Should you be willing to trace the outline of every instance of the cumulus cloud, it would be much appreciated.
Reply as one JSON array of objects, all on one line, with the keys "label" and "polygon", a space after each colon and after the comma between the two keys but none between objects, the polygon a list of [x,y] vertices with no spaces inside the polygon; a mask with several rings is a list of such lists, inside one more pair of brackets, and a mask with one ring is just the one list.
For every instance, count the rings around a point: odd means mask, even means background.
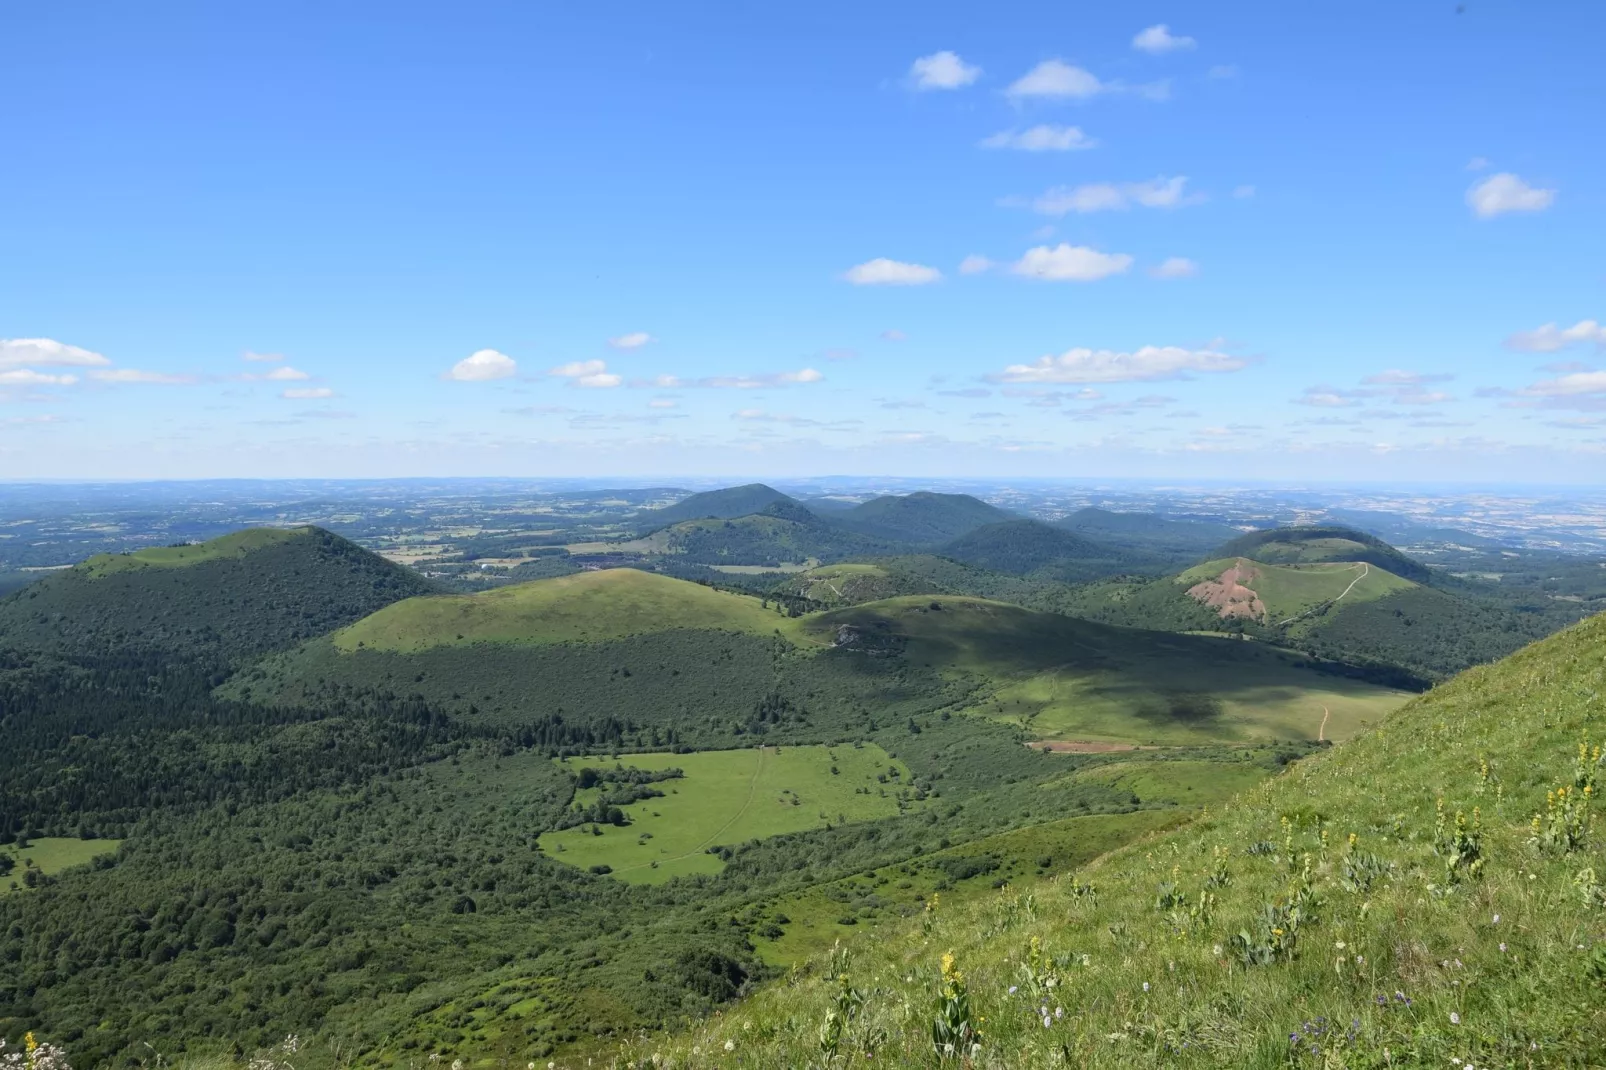
[{"label": "cumulus cloud", "polygon": [[1162,177],[1147,181],[1128,183],[1093,183],[1072,187],[1064,186],[1052,188],[1030,202],[1030,207],[1041,214],[1059,216],[1074,213],[1081,214],[1114,210],[1126,210],[1132,207],[1171,208],[1202,202],[1202,196],[1185,194],[1186,176]]},{"label": "cumulus cloud", "polygon": [[1173,346],[1145,346],[1131,352],[1074,348],[1058,355],[1045,355],[1034,363],[1010,365],[1001,373],[988,378],[1007,383],[1105,383],[1165,380],[1187,378],[1192,373],[1221,373],[1241,370],[1250,363],[1247,359],[1207,349],[1196,350]]},{"label": "cumulus cloud", "polygon": [[1012,98],[1086,99],[1106,91],[1106,87],[1096,76],[1082,68],[1070,65],[1057,58],[1042,62],[1009,86],[1005,93]]},{"label": "cumulus cloud", "polygon": [[1554,203],[1556,190],[1533,187],[1515,174],[1502,172],[1476,183],[1467,192],[1465,201],[1479,219],[1487,219],[1513,212],[1536,212],[1544,210]]},{"label": "cumulus cloud", "polygon": [[517,363],[511,358],[493,349],[482,349],[456,363],[443,377],[450,380],[466,382],[478,382],[496,380],[513,377],[517,372]]},{"label": "cumulus cloud", "polygon": [[241,360],[247,362],[280,363],[286,359],[282,354],[272,353],[259,353],[247,350],[241,354]]},{"label": "cumulus cloud", "polygon": [[1600,393],[1606,393],[1606,371],[1589,371],[1564,375],[1554,379],[1541,381],[1519,391],[1523,396],[1542,397],[1573,396]]},{"label": "cumulus cloud", "polygon": [[1448,374],[1429,374],[1396,369],[1391,369],[1386,371],[1365,377],[1363,383],[1369,385],[1398,386],[1419,386],[1423,384],[1449,381],[1455,377]]},{"label": "cumulus cloud", "polygon": [[972,275],[986,272],[995,266],[993,261],[986,257],[975,253],[964,258],[958,266],[959,273],[965,275]]},{"label": "cumulus cloud", "polygon": [[284,365],[273,370],[263,377],[268,380],[281,381],[304,380],[311,377],[307,373],[290,366]]},{"label": "cumulus cloud", "polygon": [[197,377],[191,375],[175,374],[133,369],[92,370],[89,374],[92,379],[102,382],[126,384],[130,383],[172,385],[185,385],[197,382]]},{"label": "cumulus cloud", "polygon": [[1189,278],[1198,274],[1199,268],[1196,262],[1184,257],[1170,257],[1149,270],[1149,274],[1156,279],[1171,280]]},{"label": "cumulus cloud", "polygon": [[628,333],[608,340],[608,344],[613,348],[623,350],[630,350],[642,347],[657,340],[646,332],[639,332]]},{"label": "cumulus cloud", "polygon": [[708,377],[699,379],[688,385],[713,389],[753,389],[769,387],[781,387],[814,383],[824,380],[823,374],[811,367],[798,370],[754,375]]},{"label": "cumulus cloud", "polygon": [[547,374],[553,377],[567,379],[569,385],[579,388],[602,389],[617,387],[623,384],[622,376],[608,372],[605,361],[593,360],[572,362],[549,369]]},{"label": "cumulus cloud", "polygon": [[110,360],[101,354],[46,338],[29,339],[0,339],[0,369],[19,367],[66,366],[86,367],[105,366],[111,364]]},{"label": "cumulus cloud", "polygon": [[1134,49],[1157,55],[1182,50],[1190,50],[1196,47],[1196,42],[1192,37],[1174,35],[1170,32],[1167,24],[1162,23],[1146,28],[1133,37],[1131,44]]},{"label": "cumulus cloud", "polygon": [[1128,254],[1107,254],[1091,248],[1062,243],[1054,247],[1040,246],[1030,249],[1010,269],[1014,274],[1047,281],[1094,281],[1126,272],[1134,260]]},{"label": "cumulus cloud", "polygon": [[284,390],[280,395],[281,398],[293,400],[309,400],[330,398],[335,396],[335,391],[326,387],[312,387],[310,388],[293,388]]},{"label": "cumulus cloud", "polygon": [[1547,323],[1534,330],[1517,332],[1506,339],[1504,345],[1510,349],[1522,352],[1555,352],[1574,345],[1590,343],[1606,349],[1606,326],[1592,320],[1582,320],[1570,327],[1560,328],[1554,323]]},{"label": "cumulus cloud", "polygon": [[979,143],[981,147],[995,149],[1011,149],[1030,152],[1086,150],[1097,146],[1097,141],[1086,136],[1081,129],[1075,126],[1060,126],[1048,124],[1041,124],[1022,130],[1005,130],[990,136]]},{"label": "cumulus cloud", "polygon": [[965,87],[975,82],[983,72],[979,66],[967,64],[954,51],[944,50],[916,59],[908,72],[911,83],[917,90],[950,90]]},{"label": "cumulus cloud", "polygon": [[1306,388],[1300,397],[1294,399],[1293,403],[1322,408],[1332,408],[1353,407],[1362,404],[1352,392],[1335,387],[1321,385]]},{"label": "cumulus cloud", "polygon": [[923,285],[941,280],[941,272],[934,268],[923,265],[898,261],[887,258],[876,258],[853,267],[843,274],[844,279],[856,285]]}]

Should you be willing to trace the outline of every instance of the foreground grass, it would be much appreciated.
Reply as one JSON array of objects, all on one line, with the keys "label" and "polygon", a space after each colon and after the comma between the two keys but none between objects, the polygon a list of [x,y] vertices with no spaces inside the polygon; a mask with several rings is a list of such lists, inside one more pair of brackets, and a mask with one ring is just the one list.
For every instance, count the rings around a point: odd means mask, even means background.
[{"label": "foreground grass", "polygon": [[[845,744],[836,746],[790,746],[680,754],[633,754],[620,760],[643,770],[683,769],[685,776],[653,785],[665,795],[622,807],[631,823],[621,827],[592,824],[541,834],[539,847],[554,859],[583,868],[606,864],[614,877],[635,883],[662,883],[678,876],[718,873],[726,863],[707,848],[842,823],[889,817],[899,813],[898,795],[911,780],[907,767],[874,744]],[[576,792],[576,806],[590,806],[601,789],[593,788]],[[601,759],[576,759],[563,763],[571,768],[612,765]]]},{"label": "foreground grass", "polygon": [[[1037,890],[1010,888],[973,904],[943,905],[829,963],[821,959],[732,1012],[676,1037],[633,1040],[619,1048],[613,1065],[789,1067],[857,1065],[865,1061],[985,1067],[1218,1066],[1222,1067],[1601,1066],[1606,1058],[1606,857],[1586,809],[1562,836],[1546,794],[1564,786],[1580,798],[1606,787],[1606,774],[1593,747],[1579,760],[1579,741],[1606,733],[1606,619],[1596,618],[1435,690],[1373,729],[1183,828],[1139,842]],[[934,1020],[965,1042],[945,1061],[933,1042]]]}]

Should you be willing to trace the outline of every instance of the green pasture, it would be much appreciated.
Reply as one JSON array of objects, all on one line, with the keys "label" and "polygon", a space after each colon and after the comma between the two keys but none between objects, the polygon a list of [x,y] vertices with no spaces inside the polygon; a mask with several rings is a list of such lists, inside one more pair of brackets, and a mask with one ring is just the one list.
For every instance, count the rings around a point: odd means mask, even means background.
[{"label": "green pasture", "polygon": [[8,857],[15,863],[9,873],[0,877],[0,896],[25,887],[25,873],[30,864],[48,877],[70,867],[86,864],[98,856],[114,853],[122,841],[107,839],[85,840],[74,838],[45,837],[30,840],[28,846],[21,848],[15,843],[0,846],[0,857]]},{"label": "green pasture", "polygon": [[466,595],[428,595],[399,601],[333,634],[335,647],[348,653],[359,649],[408,653],[434,647],[487,641],[538,645],[568,642],[596,642],[676,629],[719,630],[764,634],[790,629],[785,617],[763,607],[759,598],[720,591],[694,583],[631,569],[607,569],[527,582]]},{"label": "green pasture", "polygon": [[309,534],[311,529],[250,528],[197,544],[189,545],[146,548],[124,554],[97,554],[75,566],[74,571],[92,579],[148,567],[174,568],[194,565],[213,560],[243,556],[254,551]]},{"label": "green pasture", "polygon": [[1259,643],[1111,627],[978,598],[897,598],[802,618],[804,634],[834,635],[844,624],[869,636],[902,643],[907,661],[984,678],[995,686],[967,712],[1017,725],[1039,738],[1091,740],[1175,745],[1277,739],[1343,739],[1401,705],[1409,695],[1305,667],[1300,656]]},{"label": "green pasture", "polygon": [[1351,562],[1337,562],[1287,565],[1269,564],[1240,558],[1217,560],[1196,566],[1180,574],[1176,582],[1185,589],[1201,582],[1215,580],[1234,565],[1243,564],[1257,575],[1240,582],[1256,592],[1267,611],[1269,624],[1277,624],[1306,613],[1318,606],[1341,598],[1344,605],[1373,601],[1418,585],[1374,565]]},{"label": "green pasture", "polygon": [[1118,789],[1129,791],[1146,804],[1167,803],[1190,807],[1216,806],[1227,801],[1263,781],[1271,773],[1265,766],[1247,763],[1194,760],[1156,760],[1134,759],[1094,767],[1077,774],[1077,780],[1105,782]]},{"label": "green pasture", "polygon": [[[680,767],[686,776],[653,784],[665,794],[623,807],[631,823],[623,827],[589,824],[541,835],[538,846],[551,857],[584,869],[605,864],[617,878],[635,883],[661,883],[679,875],[718,873],[725,863],[707,848],[837,824],[877,819],[898,814],[897,795],[910,777],[907,768],[873,743],[838,745],[770,747],[685,754],[657,753],[626,755],[619,762],[649,771]],[[586,766],[605,768],[615,763],[605,758],[572,758],[561,763],[573,773]],[[575,805],[583,807],[595,801],[599,788],[576,791]]]}]

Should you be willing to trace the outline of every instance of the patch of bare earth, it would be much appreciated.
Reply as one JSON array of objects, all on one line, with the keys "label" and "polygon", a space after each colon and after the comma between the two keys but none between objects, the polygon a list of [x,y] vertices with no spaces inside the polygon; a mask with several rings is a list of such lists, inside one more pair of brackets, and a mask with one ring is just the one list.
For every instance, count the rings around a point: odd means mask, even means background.
[{"label": "patch of bare earth", "polygon": [[1259,573],[1251,564],[1240,558],[1216,579],[1203,581],[1190,588],[1186,593],[1202,604],[1216,608],[1222,620],[1240,617],[1262,621],[1266,621],[1266,610],[1257,593],[1247,584],[1259,578]]},{"label": "patch of bare earth", "polygon": [[1055,753],[1079,753],[1083,754],[1125,752],[1151,748],[1130,744],[1100,741],[1062,741],[1040,740],[1027,743],[1030,748]]}]

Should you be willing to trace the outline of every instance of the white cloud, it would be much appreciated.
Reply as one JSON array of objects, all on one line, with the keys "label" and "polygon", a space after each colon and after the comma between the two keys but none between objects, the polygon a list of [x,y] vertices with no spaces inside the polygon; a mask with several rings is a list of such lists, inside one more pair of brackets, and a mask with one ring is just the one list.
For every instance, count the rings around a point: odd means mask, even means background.
[{"label": "white cloud", "polygon": [[130,383],[176,385],[192,384],[198,381],[196,376],[165,373],[134,369],[109,369],[92,371],[88,374],[94,380],[111,383]]},{"label": "white cloud", "polygon": [[1547,323],[1534,330],[1517,332],[1506,339],[1504,345],[1510,349],[1523,352],[1555,352],[1574,345],[1593,342],[1597,346],[1606,347],[1606,326],[1592,320],[1582,320],[1568,328],[1560,328],[1554,323]]},{"label": "white cloud", "polygon": [[961,88],[975,82],[982,73],[981,67],[967,64],[953,51],[944,50],[916,59],[910,67],[909,77],[914,87],[920,90],[948,90]]},{"label": "white cloud", "polygon": [[623,379],[619,374],[600,372],[576,377],[571,380],[571,385],[580,388],[613,388],[622,385]]},{"label": "white cloud", "polygon": [[517,373],[517,364],[513,359],[493,349],[482,349],[459,361],[445,374],[444,378],[457,381],[470,382],[492,381],[512,377]]},{"label": "white cloud", "polygon": [[1307,387],[1300,398],[1293,399],[1296,404],[1326,408],[1353,407],[1360,404],[1353,392],[1327,386]]},{"label": "white cloud", "polygon": [[607,367],[605,361],[593,359],[586,361],[572,362],[549,369],[547,374],[554,377],[569,378],[577,378],[589,375],[605,373]]},{"label": "white cloud", "polygon": [[1089,99],[1108,89],[1096,76],[1083,69],[1067,64],[1059,59],[1051,59],[1041,63],[1008,87],[1006,94],[1013,98]]},{"label": "white cloud", "polygon": [[639,348],[657,340],[646,332],[638,332],[626,333],[621,336],[609,339],[608,344],[615,349],[628,350]]},{"label": "white cloud", "polygon": [[892,342],[901,342],[906,340],[907,336],[905,332],[897,329],[888,329],[881,332],[880,337],[882,340]]},{"label": "white cloud", "polygon": [[1032,201],[1030,207],[1040,214],[1059,216],[1074,212],[1081,214],[1112,210],[1125,210],[1135,206],[1154,208],[1172,208],[1199,202],[1203,197],[1185,195],[1186,175],[1167,178],[1162,176],[1149,181],[1132,183],[1094,183],[1071,187],[1054,187]]},{"label": "white cloud", "polygon": [[1106,383],[1162,380],[1186,378],[1190,372],[1215,373],[1239,371],[1250,363],[1247,359],[1211,350],[1192,350],[1174,346],[1146,346],[1132,352],[1075,348],[1057,356],[1044,356],[1034,363],[1007,366],[1001,374],[988,377],[996,381],[1012,383]]},{"label": "white cloud", "polygon": [[1606,392],[1606,371],[1592,371],[1575,373],[1536,383],[1518,392],[1526,396],[1547,397],[1574,396]]},{"label": "white cloud", "polygon": [[46,338],[30,339],[0,339],[0,368],[27,366],[68,366],[89,367],[110,365],[110,361],[101,354]]},{"label": "white cloud", "polygon": [[636,388],[674,389],[690,385],[677,376],[662,373],[648,378],[637,378],[630,381],[629,386]]},{"label": "white cloud", "polygon": [[678,407],[678,401],[666,398],[657,398],[649,401],[648,406],[655,409],[670,409]]},{"label": "white cloud", "polygon": [[247,350],[241,354],[241,361],[252,362],[279,363],[284,361],[285,357],[281,354],[271,353],[259,353]]},{"label": "white cloud", "polygon": [[1062,243],[1055,247],[1039,246],[1031,249],[1010,268],[1017,275],[1051,281],[1093,281],[1126,272],[1134,259],[1128,254],[1106,254],[1091,248]]},{"label": "white cloud", "polygon": [[77,382],[77,376],[70,374],[49,374],[39,372],[26,368],[0,370],[0,386],[29,386],[52,385],[67,386]]},{"label": "white cloud", "polygon": [[1012,149],[1031,152],[1084,150],[1096,147],[1099,142],[1086,136],[1081,129],[1075,126],[1059,126],[1047,124],[1040,124],[1020,131],[1014,130],[1001,131],[980,142],[980,147],[998,149]]},{"label": "white cloud", "polygon": [[994,262],[987,257],[975,254],[963,258],[958,267],[959,274],[968,275],[983,273],[995,266]]},{"label": "white cloud", "polygon": [[1199,270],[1197,263],[1185,257],[1171,257],[1166,259],[1158,265],[1150,269],[1149,274],[1156,279],[1171,280],[1193,277],[1198,274]]},{"label": "white cloud", "polygon": [[1393,403],[1401,405],[1429,405],[1445,403],[1455,400],[1453,396],[1447,393],[1439,391],[1430,391],[1418,386],[1407,386],[1395,390],[1393,396]]},{"label": "white cloud", "polygon": [[1146,28],[1132,38],[1132,48],[1157,55],[1180,50],[1189,50],[1196,47],[1196,41],[1190,37],[1171,34],[1167,25],[1163,23]]},{"label": "white cloud", "polygon": [[8,417],[0,420],[0,426],[46,425],[65,422],[61,416],[52,414],[42,414],[26,416]]},{"label": "white cloud", "polygon": [[1454,377],[1447,374],[1429,374],[1396,369],[1391,369],[1364,378],[1362,383],[1370,385],[1395,386],[1420,386],[1428,383],[1449,381]]},{"label": "white cloud", "polygon": [[281,398],[293,400],[310,400],[331,398],[335,396],[335,391],[326,387],[317,387],[315,388],[293,388],[285,390],[280,394]]},{"label": "white cloud", "polygon": [[280,381],[303,380],[310,378],[308,374],[290,366],[286,365],[274,369],[264,377],[269,380]]},{"label": "white cloud", "polygon": [[850,268],[843,276],[846,280],[856,285],[920,285],[939,281],[942,276],[937,269],[918,264],[895,261],[887,258],[877,258]]},{"label": "white cloud", "polygon": [[721,389],[752,389],[807,384],[823,381],[824,376],[815,369],[806,368],[795,371],[739,376],[713,377],[702,378],[688,385],[704,388]]},{"label": "white cloud", "polygon": [[1550,207],[1556,196],[1556,190],[1532,187],[1515,174],[1502,172],[1473,185],[1466,194],[1466,202],[1478,218],[1486,219],[1512,212],[1538,212]]}]

